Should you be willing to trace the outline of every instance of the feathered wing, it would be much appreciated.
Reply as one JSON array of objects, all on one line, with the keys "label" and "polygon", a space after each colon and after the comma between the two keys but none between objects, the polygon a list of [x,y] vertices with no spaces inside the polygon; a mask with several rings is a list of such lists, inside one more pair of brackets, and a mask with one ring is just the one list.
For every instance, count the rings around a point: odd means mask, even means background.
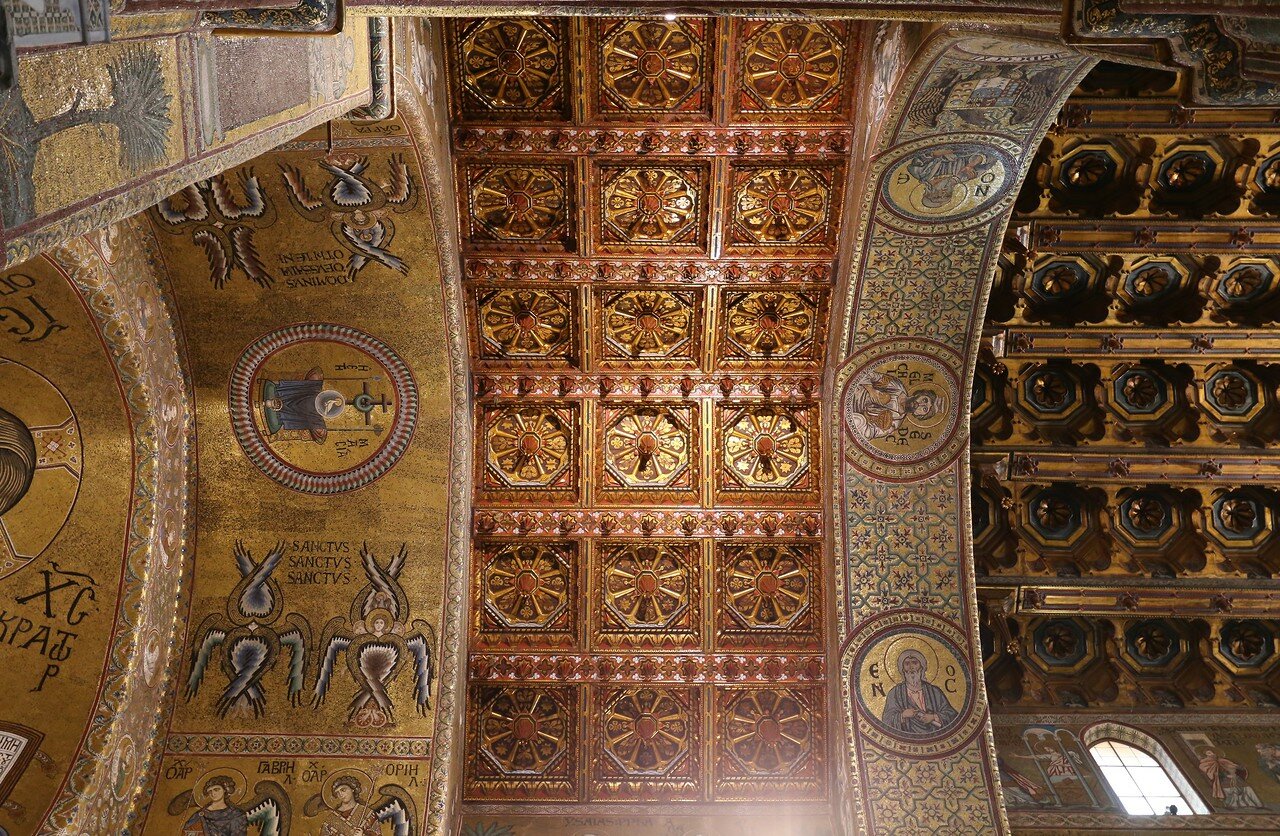
[{"label": "feathered wing", "polygon": [[[382,592],[387,597],[394,601],[396,598],[390,582],[383,569],[378,563],[375,556],[366,543],[361,546],[361,555],[363,567],[370,584],[373,589],[365,598],[361,614],[366,617],[374,608],[375,592]],[[392,612],[393,617],[399,618],[399,613]]]},{"label": "feathered wing", "polygon": [[280,644],[290,650],[290,662],[288,678],[289,697],[292,705],[297,706],[302,704],[307,675],[307,657],[312,641],[312,632],[308,621],[298,613],[288,613],[285,617],[285,621],[288,626],[280,635]]},{"label": "feathered wing", "polygon": [[237,226],[232,228],[230,232],[235,260],[251,281],[265,289],[269,289],[273,285],[274,280],[267,271],[253,241],[253,228],[246,226]]},{"label": "feathered wing", "polygon": [[210,279],[216,289],[222,289],[230,278],[231,268],[231,260],[221,237],[211,230],[203,229],[193,233],[192,240],[203,249],[210,269]]},{"label": "feathered wing", "polygon": [[387,569],[387,573],[391,578],[398,579],[407,560],[408,555],[407,544],[402,543],[397,552],[393,557],[390,562]]},{"label": "feathered wing", "polygon": [[247,577],[255,570],[256,566],[249,551],[245,547],[242,540],[237,540],[233,549],[233,555],[242,578]]},{"label": "feathered wing", "polygon": [[424,714],[430,707],[430,698],[434,677],[434,657],[436,645],[436,635],[434,629],[426,621],[414,620],[413,625],[415,631],[406,637],[406,645],[414,660],[415,670],[415,700],[419,714]]},{"label": "feathered wing", "polygon": [[249,822],[259,827],[259,836],[288,836],[292,813],[290,800],[285,790],[279,783],[272,781],[257,782],[254,788],[255,796],[243,806]]},{"label": "feathered wing", "polygon": [[328,809],[327,804],[325,803],[321,794],[317,793],[304,802],[303,811],[304,816],[310,818],[319,815],[323,810]]},{"label": "feathered wing", "polygon": [[[197,184],[191,184],[174,195],[161,201],[156,208],[159,215],[168,223],[176,226],[191,221],[201,221],[208,218],[208,209]],[[175,203],[175,198],[180,198],[181,209]]]},{"label": "feathered wing", "polygon": [[197,806],[194,798],[192,790],[185,790],[173,798],[169,803],[167,807],[167,812],[169,816],[182,816],[190,807]]},{"label": "feathered wing", "polygon": [[230,681],[217,703],[216,710],[219,716],[225,716],[238,701],[244,699],[252,709],[255,717],[261,716],[266,706],[266,696],[260,684],[262,677],[272,666],[278,653],[278,643],[274,644],[268,640],[275,638],[269,631],[256,634],[244,635],[234,640],[223,661],[223,669]]},{"label": "feathered wing", "polygon": [[367,206],[373,199],[372,192],[360,176],[367,166],[367,159],[361,158],[349,170],[321,161],[318,165],[334,177],[329,196],[334,204],[345,209]]},{"label": "feathered wing", "polygon": [[388,718],[394,717],[394,705],[387,690],[387,684],[395,679],[404,661],[404,641],[395,636],[387,635],[380,638],[367,636],[359,640],[359,646],[348,654],[348,668],[353,678],[360,686],[347,708],[353,717],[371,698]]},{"label": "feathered wing", "polygon": [[317,674],[312,696],[312,708],[317,707],[323,704],[330,684],[335,663],[338,655],[347,649],[351,642],[352,635],[345,625],[345,619],[340,616],[332,619],[327,623],[322,633],[321,641],[317,649]]},{"label": "feathered wing", "polygon": [[275,606],[274,595],[268,580],[283,556],[285,545],[281,542],[276,544],[253,570],[248,583],[241,595],[239,605],[242,613],[262,617],[270,615]]},{"label": "feathered wing", "polygon": [[393,836],[417,836],[417,815],[416,806],[410,794],[403,788],[397,785],[387,785],[379,788],[379,800],[372,806],[378,822],[391,823]]},{"label": "feathered wing", "polygon": [[191,666],[186,689],[186,699],[190,700],[198,693],[210,657],[214,650],[220,646],[226,637],[226,626],[221,614],[216,613],[206,616],[193,636],[198,636],[198,644],[192,652]]},{"label": "feathered wing", "polygon": [[304,176],[300,170],[291,165],[283,164],[280,167],[284,181],[288,188],[288,197],[303,216],[313,220],[318,220],[323,213],[324,207],[324,202],[313,194],[308,187]]},{"label": "feathered wing", "polygon": [[243,217],[259,217],[265,212],[266,204],[257,178],[251,170],[240,176],[246,200],[242,206],[232,193],[225,174],[210,179],[210,188],[215,204],[224,217],[230,220],[237,220]]},{"label": "feathered wing", "polygon": [[398,207],[404,207],[400,211],[407,209],[411,199],[416,197],[412,178],[402,154],[395,154],[390,157],[389,164],[391,175],[390,193],[388,195],[388,202]]}]

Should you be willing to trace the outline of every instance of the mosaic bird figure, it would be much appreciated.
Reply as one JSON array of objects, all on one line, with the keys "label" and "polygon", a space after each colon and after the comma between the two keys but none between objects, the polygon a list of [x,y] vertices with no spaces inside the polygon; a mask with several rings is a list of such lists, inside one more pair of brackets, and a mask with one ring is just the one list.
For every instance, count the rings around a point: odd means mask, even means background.
[{"label": "mosaic bird figure", "polygon": [[368,582],[355,596],[348,617],[339,616],[331,620],[323,630],[315,662],[318,672],[312,695],[312,705],[317,708],[325,701],[341,654],[346,653],[346,667],[357,689],[348,706],[348,721],[366,729],[395,724],[394,703],[387,689],[409,663],[414,668],[414,696],[417,713],[424,714],[430,707],[430,696],[434,675],[435,631],[426,621],[409,618],[408,599],[399,580],[408,555],[404,544],[384,567],[365,543],[360,553]]},{"label": "mosaic bird figure", "polygon": [[185,698],[192,700],[201,688],[208,665],[215,652],[221,652],[220,668],[228,683],[216,701],[215,709],[219,716],[261,716],[267,708],[267,692],[261,680],[275,667],[283,647],[289,650],[288,690],[292,705],[301,704],[307,669],[307,652],[313,635],[306,618],[296,613],[283,614],[283,592],[272,574],[283,557],[284,545],[279,543],[257,562],[239,540],[234,547],[234,557],[241,578],[228,597],[225,613],[213,613],[206,617],[197,630]]}]

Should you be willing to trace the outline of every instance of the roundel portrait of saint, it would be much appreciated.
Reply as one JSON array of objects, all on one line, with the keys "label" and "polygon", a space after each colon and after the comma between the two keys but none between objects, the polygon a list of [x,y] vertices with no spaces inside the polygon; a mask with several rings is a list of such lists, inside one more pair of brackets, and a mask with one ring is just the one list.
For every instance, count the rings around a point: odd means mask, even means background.
[{"label": "roundel portrait of saint", "polygon": [[51,543],[70,515],[78,494],[82,469],[81,437],[77,419],[65,397],[48,379],[23,365],[0,358],[0,580],[37,558]]},{"label": "roundel portrait of saint", "polygon": [[921,614],[902,614],[887,628],[875,631],[855,657],[853,691],[859,706],[860,728],[875,743],[893,751],[924,757],[939,755],[970,736],[982,716],[972,708],[975,696],[968,665],[955,640],[962,638],[955,626]]}]

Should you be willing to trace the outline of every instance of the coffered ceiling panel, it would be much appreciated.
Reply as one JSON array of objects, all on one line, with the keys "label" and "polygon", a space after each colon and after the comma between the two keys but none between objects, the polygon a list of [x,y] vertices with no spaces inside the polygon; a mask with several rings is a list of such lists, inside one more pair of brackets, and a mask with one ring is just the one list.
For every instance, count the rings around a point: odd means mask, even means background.
[{"label": "coffered ceiling panel", "polygon": [[810,802],[829,799],[824,600],[818,397],[852,133],[849,117],[854,31],[842,22],[600,18],[580,20],[454,20],[448,24],[453,131],[478,414],[468,730],[474,748],[464,798],[488,811],[534,802],[703,804],[772,798]]}]

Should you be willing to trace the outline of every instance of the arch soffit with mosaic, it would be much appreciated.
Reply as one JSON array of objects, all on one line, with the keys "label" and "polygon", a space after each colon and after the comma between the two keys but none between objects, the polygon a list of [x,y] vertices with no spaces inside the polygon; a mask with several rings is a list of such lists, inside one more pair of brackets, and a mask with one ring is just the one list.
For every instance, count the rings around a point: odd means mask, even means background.
[{"label": "arch soffit with mosaic", "polygon": [[834,485],[832,501],[837,635],[840,665],[838,708],[846,729],[845,825],[857,833],[939,832],[1008,833],[1000,794],[981,670],[968,518],[968,396],[991,272],[1012,206],[1033,154],[1062,102],[1094,61],[1054,44],[948,28],[922,44],[891,99],[864,183],[853,252],[831,345],[827,430]]}]

